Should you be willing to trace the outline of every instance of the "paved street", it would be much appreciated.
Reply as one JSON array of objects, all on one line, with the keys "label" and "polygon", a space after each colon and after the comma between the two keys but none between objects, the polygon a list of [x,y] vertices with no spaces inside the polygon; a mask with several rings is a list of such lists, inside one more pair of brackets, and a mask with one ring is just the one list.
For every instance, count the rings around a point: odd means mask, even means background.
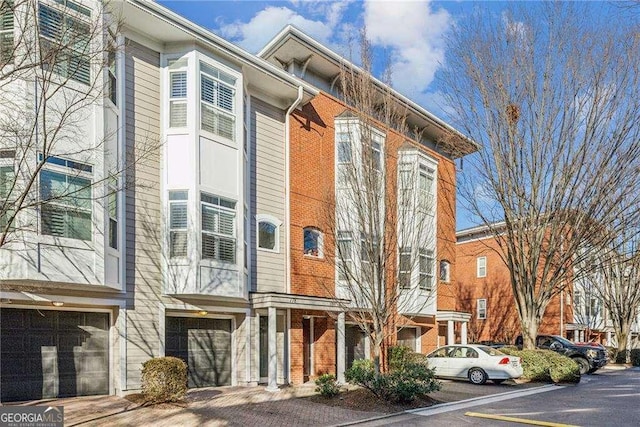
[{"label": "paved street", "polygon": [[581,426],[625,426],[638,425],[640,418],[640,368],[616,371],[604,370],[593,375],[585,376],[579,385],[553,386],[543,392],[509,399],[487,402],[487,400],[497,400],[496,396],[464,404],[449,405],[450,412],[439,412],[444,408],[431,408],[415,412],[396,415],[390,418],[359,424],[369,426],[421,426],[425,425],[458,426],[516,426],[520,423],[481,418],[465,415],[470,412],[491,416],[497,415],[511,417],[529,421],[538,421]]}]

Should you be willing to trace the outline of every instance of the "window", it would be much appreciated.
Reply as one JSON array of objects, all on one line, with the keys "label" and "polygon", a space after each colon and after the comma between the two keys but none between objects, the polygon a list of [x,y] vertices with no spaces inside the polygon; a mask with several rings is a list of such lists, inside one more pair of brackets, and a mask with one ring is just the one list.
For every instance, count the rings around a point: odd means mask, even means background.
[{"label": "window", "polygon": [[405,327],[397,330],[397,345],[407,347],[411,349],[412,351],[416,351],[417,349],[416,343],[417,339],[417,329],[412,327]]},{"label": "window", "polygon": [[92,193],[91,188],[92,182],[90,173],[92,166],[51,156],[45,160],[48,164],[57,166],[43,168],[40,172],[40,198],[42,202],[40,214],[41,220],[41,234],[84,240],[92,240]]},{"label": "window", "polygon": [[365,233],[361,233],[361,244],[360,248],[361,268],[364,276],[364,280],[374,280],[378,265],[377,261],[379,254],[379,240],[377,236],[371,237]]},{"label": "window", "polygon": [[477,318],[480,319],[486,319],[487,315],[487,309],[486,305],[487,301],[486,299],[477,299]]},{"label": "window", "polygon": [[440,281],[448,283],[450,282],[450,263],[446,260],[441,260],[440,263]]},{"label": "window", "polygon": [[337,156],[337,163],[340,164],[350,163],[352,159],[352,148],[350,136],[349,132],[340,132],[336,134]]},{"label": "window", "polygon": [[270,221],[258,221],[258,247],[264,249],[276,251],[277,249],[277,237],[278,227]]},{"label": "window", "polygon": [[110,183],[108,187],[107,206],[109,221],[109,230],[108,234],[109,238],[109,246],[114,249],[118,249],[118,199],[117,182],[114,178]]},{"label": "window", "polygon": [[188,202],[188,191],[169,191],[169,235],[170,257],[186,257],[188,248],[187,244],[188,212],[187,202]]},{"label": "window", "polygon": [[16,154],[14,150],[2,150],[0,153],[0,233],[4,231],[12,215],[14,210],[12,205],[11,196],[15,182],[14,158]]},{"label": "window", "polygon": [[477,260],[477,277],[480,278],[486,277],[487,269],[486,271],[487,265],[486,257],[478,257]]},{"label": "window", "polygon": [[236,263],[236,214],[235,210],[236,202],[216,196],[204,193],[201,193],[201,215],[202,243],[202,259],[212,259],[232,263]]},{"label": "window", "polygon": [[310,227],[306,227],[303,231],[304,245],[304,254],[310,256],[319,257],[323,257],[322,246],[322,235],[320,231],[314,228]]},{"label": "window", "polygon": [[235,140],[235,78],[204,63],[200,63],[201,72],[200,76],[201,118],[201,129],[231,140]]},{"label": "window", "polygon": [[419,287],[424,290],[431,291],[434,277],[434,254],[433,250],[429,250],[424,248],[420,249],[419,256]]},{"label": "window", "polygon": [[13,1],[9,0],[0,1],[0,68],[5,64],[12,61],[14,46],[14,24]]},{"label": "window", "polygon": [[432,206],[433,195],[434,175],[435,171],[421,164],[419,167],[418,186],[419,190],[419,199],[420,205],[422,210],[431,210]]},{"label": "window", "polygon": [[169,128],[179,128],[187,126],[187,73],[186,69],[187,65],[187,60],[175,60],[169,62]]},{"label": "window", "polygon": [[370,142],[365,151],[368,155],[368,159],[366,156],[365,159],[366,165],[370,165],[372,169],[377,171],[381,171],[382,163],[382,145],[378,138],[374,137]]},{"label": "window", "polygon": [[399,255],[399,274],[398,278],[399,284],[401,288],[411,288],[411,274],[412,270],[411,261],[411,247],[401,247]]},{"label": "window", "polygon": [[116,48],[113,42],[109,44],[107,69],[108,71],[108,94],[109,98],[114,105],[117,105],[117,90],[116,67]]},{"label": "window", "polygon": [[38,8],[39,31],[41,46],[41,55],[43,63],[48,64],[50,70],[64,77],[86,84],[90,83],[91,75],[89,55],[91,27],[82,18],[71,15],[83,15],[87,17],[91,17],[91,10],[70,1],[58,1],[67,8],[64,12],[60,9],[50,7],[40,3]]},{"label": "window", "polygon": [[337,252],[336,256],[337,258],[336,263],[338,266],[338,280],[345,280],[353,275],[353,236],[351,232],[345,231],[338,231],[337,236]]}]

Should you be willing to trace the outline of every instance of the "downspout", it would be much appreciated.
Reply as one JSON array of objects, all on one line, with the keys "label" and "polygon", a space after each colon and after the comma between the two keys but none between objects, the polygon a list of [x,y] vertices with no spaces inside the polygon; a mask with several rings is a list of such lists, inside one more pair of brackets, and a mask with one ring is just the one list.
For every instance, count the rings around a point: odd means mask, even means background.
[{"label": "downspout", "polygon": [[290,116],[294,109],[299,105],[303,98],[304,93],[303,86],[298,86],[298,96],[288,109],[285,116],[285,225],[285,242],[286,240],[285,265],[286,270],[285,272],[286,292],[291,293],[291,274],[290,270],[291,266],[290,225]]},{"label": "downspout", "polygon": [[[299,105],[303,98],[304,91],[302,86],[298,86],[298,94],[296,99],[291,105],[286,112],[285,119],[285,216],[284,220],[285,226],[285,275],[286,293],[290,295],[291,289],[291,271],[290,218],[290,116],[294,109]],[[290,315],[291,311],[290,308],[287,312],[287,338],[286,342],[287,354],[287,376],[286,381],[289,382],[291,378],[291,319]]]}]

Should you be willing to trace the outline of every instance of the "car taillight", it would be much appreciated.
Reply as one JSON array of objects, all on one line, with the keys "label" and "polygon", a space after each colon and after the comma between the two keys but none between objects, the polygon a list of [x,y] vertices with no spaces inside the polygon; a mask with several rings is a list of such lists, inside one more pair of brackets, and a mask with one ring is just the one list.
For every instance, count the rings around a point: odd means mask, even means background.
[{"label": "car taillight", "polygon": [[505,365],[510,363],[510,359],[507,357],[505,357],[500,360],[499,365]]}]

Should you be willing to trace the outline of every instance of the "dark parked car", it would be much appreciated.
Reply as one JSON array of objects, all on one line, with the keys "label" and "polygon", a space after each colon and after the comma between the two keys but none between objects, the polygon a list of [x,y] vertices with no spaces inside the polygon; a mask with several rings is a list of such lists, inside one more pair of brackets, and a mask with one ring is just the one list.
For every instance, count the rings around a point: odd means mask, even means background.
[{"label": "dark parked car", "polygon": [[[572,358],[579,366],[581,375],[594,372],[598,369],[607,364],[607,356],[606,351],[598,346],[578,345],[560,336],[552,335],[538,335],[536,339],[536,348],[551,350]],[[518,348],[522,348],[523,341],[521,336],[517,336],[515,344]]]}]

